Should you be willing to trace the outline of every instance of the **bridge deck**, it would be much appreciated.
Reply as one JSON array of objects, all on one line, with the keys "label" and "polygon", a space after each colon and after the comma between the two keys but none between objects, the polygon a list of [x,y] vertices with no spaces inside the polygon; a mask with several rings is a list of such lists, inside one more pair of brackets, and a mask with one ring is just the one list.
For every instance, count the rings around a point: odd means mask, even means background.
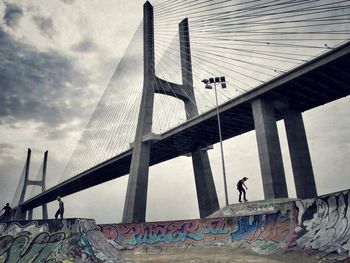
[{"label": "bridge deck", "polygon": [[[303,112],[335,100],[348,96],[350,92],[350,42],[347,43],[257,87],[246,93],[227,102],[219,107],[223,139],[231,138],[250,131],[254,129],[254,123],[251,106],[251,102],[256,99],[262,97],[269,99],[275,104],[277,121],[282,119],[284,111],[290,107]],[[219,141],[216,113],[215,108],[161,135],[159,140],[152,143],[150,165],[154,165],[173,158],[192,152],[196,148],[211,145]],[[131,151],[129,150],[82,173],[40,194],[24,203],[24,208],[32,208],[54,200],[58,195],[65,196],[128,174],[131,160]]]}]

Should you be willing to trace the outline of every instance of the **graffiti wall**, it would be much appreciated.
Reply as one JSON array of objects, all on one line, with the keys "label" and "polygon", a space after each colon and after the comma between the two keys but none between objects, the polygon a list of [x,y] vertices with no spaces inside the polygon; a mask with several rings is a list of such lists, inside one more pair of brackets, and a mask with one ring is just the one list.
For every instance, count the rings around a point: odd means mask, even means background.
[{"label": "graffiti wall", "polygon": [[[319,197],[315,199],[284,201],[270,204],[268,201],[242,204],[242,211],[238,211],[237,205],[225,210],[226,217],[209,218],[196,220],[190,220],[136,224],[116,224],[100,225],[100,229],[109,242],[118,249],[139,249],[147,251],[151,249],[160,250],[170,246],[179,248],[211,246],[236,247],[242,246],[247,247],[260,254],[269,254],[278,249],[289,250],[311,250],[322,253],[322,258],[332,259],[336,261],[342,261],[350,258],[350,191],[345,191]],[[253,214],[245,216],[236,215],[248,212]],[[256,214],[261,209],[264,213]],[[227,211],[232,210],[232,215]]]},{"label": "graffiti wall", "polygon": [[47,220],[25,221],[13,222],[9,221],[5,222],[0,222],[0,262],[19,263],[34,262],[32,263],[47,262],[53,263],[58,262],[122,262],[118,251],[109,244],[93,220],[73,219],[66,219],[64,220]]},{"label": "graffiti wall", "polygon": [[237,246],[243,244],[250,247],[260,253],[270,253],[274,250],[282,246],[294,225],[289,212],[285,214],[278,213],[263,215],[256,215],[243,217],[219,218],[210,218],[199,220],[191,220],[137,224],[128,224],[100,225],[101,230],[107,239],[117,247],[121,249],[132,249],[141,247],[146,250],[150,248],[154,248],[170,246],[183,247],[193,246],[197,247],[202,246]]},{"label": "graffiti wall", "polygon": [[350,191],[346,191],[320,197],[313,199],[295,201],[296,208],[298,212],[298,224],[296,227],[294,232],[295,236],[293,242],[290,243],[290,247],[296,247],[304,249],[312,249],[324,252],[330,257],[339,260],[350,258]]},{"label": "graffiti wall", "polygon": [[263,202],[263,210],[269,209],[267,213],[255,214],[259,210],[258,203],[246,204],[245,210],[255,211],[253,215],[237,216],[237,211],[233,210],[233,215],[202,219],[144,223],[136,224],[106,224],[97,226],[94,220],[80,219],[17,221],[10,221],[0,222],[0,263],[25,262],[37,263],[42,262],[123,262],[120,255],[119,250],[141,251],[156,250],[161,251],[170,247],[184,249],[191,247],[247,247],[260,254],[270,254],[279,249],[296,251],[309,250],[321,254],[320,258],[343,262],[350,259],[350,191],[344,191],[312,199],[302,200],[293,200],[288,203],[274,204],[272,211],[267,201]]}]

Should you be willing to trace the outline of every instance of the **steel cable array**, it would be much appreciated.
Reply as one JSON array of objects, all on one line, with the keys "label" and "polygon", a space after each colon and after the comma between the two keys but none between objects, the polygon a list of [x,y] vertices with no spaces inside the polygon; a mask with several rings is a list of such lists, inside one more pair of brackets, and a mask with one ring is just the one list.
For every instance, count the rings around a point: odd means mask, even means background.
[{"label": "steel cable array", "polygon": [[[188,17],[195,101],[189,97],[191,103],[196,103],[199,113],[201,114],[215,107],[214,91],[204,89],[202,79],[217,76],[226,76],[227,89],[218,88],[219,104],[232,99],[299,65],[344,42],[349,41],[350,31],[350,1],[338,0],[251,0],[247,1],[225,0],[167,0],[154,6],[156,76],[172,83],[182,84],[181,72],[180,47],[177,24]],[[129,149],[135,135],[143,83],[143,54],[142,23],[141,23],[113,74],[72,155],[62,175],[62,181],[72,177]],[[153,132],[162,133],[186,121],[189,115],[185,111],[183,102],[176,98],[176,93],[172,90],[174,97],[155,94],[153,119]],[[158,82],[157,91],[161,93],[172,86]]]}]

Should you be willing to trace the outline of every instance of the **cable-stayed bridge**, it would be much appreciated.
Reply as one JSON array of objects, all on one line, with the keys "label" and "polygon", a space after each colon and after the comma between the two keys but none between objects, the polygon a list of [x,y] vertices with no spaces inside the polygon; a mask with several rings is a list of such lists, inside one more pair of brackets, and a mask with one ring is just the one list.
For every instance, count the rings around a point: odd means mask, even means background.
[{"label": "cable-stayed bridge", "polygon": [[217,76],[225,76],[227,88],[219,91],[219,110],[223,139],[231,138],[252,130],[256,131],[265,198],[288,197],[276,125],[276,121],[284,119],[297,193],[301,199],[317,195],[301,112],[346,96],[350,94],[349,25],[349,4],[345,1],[249,1],[243,4],[232,1],[216,1],[215,9],[205,1],[175,1],[160,3],[154,10],[150,2],[145,4],[143,22],[137,30],[91,118],[65,172],[71,177],[21,204],[22,212],[55,200],[57,196],[65,196],[130,173],[123,222],[143,221],[146,206],[148,167],[191,152],[195,174],[198,200],[201,218],[218,209],[218,204],[206,148],[219,141],[217,114],[212,98],[214,93],[204,89],[201,79]]}]

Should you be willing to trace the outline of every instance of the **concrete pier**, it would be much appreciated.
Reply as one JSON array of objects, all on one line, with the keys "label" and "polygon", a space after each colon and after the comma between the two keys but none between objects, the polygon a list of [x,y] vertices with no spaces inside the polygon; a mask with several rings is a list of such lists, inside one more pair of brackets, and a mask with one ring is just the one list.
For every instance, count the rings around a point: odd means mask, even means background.
[{"label": "concrete pier", "polygon": [[278,134],[274,110],[272,103],[265,99],[261,98],[252,102],[252,107],[257,141],[263,186],[265,199],[280,198],[286,198],[288,195],[282,158],[281,149]]},{"label": "concrete pier", "polygon": [[301,112],[291,110],[284,116],[284,122],[287,136],[288,144],[292,167],[297,197],[302,199],[309,198],[313,198],[317,196],[317,193],[313,170],[306,135],[302,116]]}]

